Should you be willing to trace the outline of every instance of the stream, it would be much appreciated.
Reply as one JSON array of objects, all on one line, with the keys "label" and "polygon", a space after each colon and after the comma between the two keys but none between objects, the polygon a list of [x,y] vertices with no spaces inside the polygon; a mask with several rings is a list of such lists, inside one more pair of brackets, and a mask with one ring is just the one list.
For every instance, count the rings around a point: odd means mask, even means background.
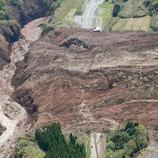
[{"label": "stream", "polygon": [[39,25],[47,22],[48,18],[46,17],[44,18],[40,18],[33,21],[29,23],[23,28],[21,29],[21,33],[23,36],[23,38],[14,43],[12,47],[12,50],[10,58],[11,58],[11,63],[5,66],[4,66],[2,71],[0,71],[0,125],[4,127],[5,129],[0,137],[0,158],[9,158],[10,155],[14,146],[16,138],[20,137],[21,136],[25,133],[24,123],[26,122],[27,118],[27,114],[25,110],[22,106],[15,102],[11,100],[10,96],[14,90],[14,88],[11,83],[11,80],[15,72],[16,68],[16,67],[15,63],[20,61],[24,59],[25,54],[28,52],[30,44],[34,42],[39,39],[42,32],[42,30],[39,26]]}]

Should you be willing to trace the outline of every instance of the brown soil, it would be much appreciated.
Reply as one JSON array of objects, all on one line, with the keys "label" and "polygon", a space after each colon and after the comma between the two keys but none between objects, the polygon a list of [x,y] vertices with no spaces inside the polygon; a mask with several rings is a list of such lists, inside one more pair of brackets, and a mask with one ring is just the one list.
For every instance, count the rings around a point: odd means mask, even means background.
[{"label": "brown soil", "polygon": [[8,48],[8,44],[2,35],[0,35],[0,69],[2,69],[2,68],[6,63],[10,61],[9,56],[10,52]]},{"label": "brown soil", "polygon": [[[35,125],[41,126],[56,120],[60,121],[64,127],[76,127],[95,130],[102,130],[108,126],[105,120],[107,117],[120,122],[130,120],[138,121],[149,127],[154,126],[158,123],[158,49],[158,33],[131,32],[117,33],[95,33],[90,31],[80,30],[67,30],[60,28],[55,31],[50,33],[42,39],[34,43],[31,47],[23,62],[17,64],[17,70],[12,82],[16,88],[13,96],[21,105],[25,106],[29,113],[35,114],[37,120]],[[83,102],[89,110],[91,114],[96,121],[90,121],[82,116],[80,112],[80,106]]]}]

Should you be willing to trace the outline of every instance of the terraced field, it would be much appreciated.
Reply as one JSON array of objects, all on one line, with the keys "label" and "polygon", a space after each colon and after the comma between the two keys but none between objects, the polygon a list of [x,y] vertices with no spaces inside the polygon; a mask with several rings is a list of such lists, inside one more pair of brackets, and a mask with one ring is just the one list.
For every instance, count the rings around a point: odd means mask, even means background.
[{"label": "terraced field", "polygon": [[102,23],[102,28],[106,31],[146,31],[144,32],[156,31],[158,30],[157,15],[156,11],[154,11],[153,6],[155,6],[157,5],[157,1],[149,1],[149,3],[145,3],[145,1],[143,0],[133,0],[123,1],[121,0],[116,3],[114,3],[109,0],[109,1],[104,2],[100,7],[99,13],[96,15],[100,16]]},{"label": "terraced field", "polygon": [[151,17],[149,16],[144,16],[146,17],[138,18],[131,18],[123,19],[119,19],[116,24],[112,27],[112,31],[131,31],[129,30],[136,31],[151,31],[150,25],[151,19]]}]

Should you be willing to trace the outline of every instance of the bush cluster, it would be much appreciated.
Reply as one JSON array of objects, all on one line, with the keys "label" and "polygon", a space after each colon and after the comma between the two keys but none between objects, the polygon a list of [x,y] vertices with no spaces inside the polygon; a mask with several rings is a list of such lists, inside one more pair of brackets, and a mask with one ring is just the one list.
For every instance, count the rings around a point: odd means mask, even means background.
[{"label": "bush cluster", "polygon": [[119,129],[110,136],[107,142],[107,149],[106,158],[128,158],[132,156],[133,156],[134,153],[136,153],[142,149],[146,147],[147,147],[148,143],[147,131],[146,130],[141,124],[130,122],[128,122],[125,126],[125,127]]},{"label": "bush cluster", "polygon": [[22,7],[23,3],[24,3],[23,0],[10,0],[11,4],[18,7]]},{"label": "bush cluster", "polygon": [[17,7],[21,8],[23,4],[23,0],[7,0],[9,1],[5,0],[0,0],[0,20],[9,20],[9,4],[10,4]]},{"label": "bush cluster", "polygon": [[0,0],[0,20],[5,20],[9,18],[8,15],[8,11],[7,4],[6,0]]},{"label": "bush cluster", "polygon": [[51,13],[56,9],[57,9],[63,0],[42,0],[44,4],[48,7],[48,12]]}]

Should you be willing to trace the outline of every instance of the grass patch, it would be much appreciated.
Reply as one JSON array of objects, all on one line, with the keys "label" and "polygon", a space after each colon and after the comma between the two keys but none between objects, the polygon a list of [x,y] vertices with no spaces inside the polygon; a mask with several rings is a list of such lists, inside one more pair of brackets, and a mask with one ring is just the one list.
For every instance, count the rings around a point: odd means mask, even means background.
[{"label": "grass patch", "polygon": [[22,138],[20,139],[16,148],[16,154],[17,158],[25,157],[32,158],[43,158],[45,157],[45,153],[41,150],[35,142],[34,138],[28,137],[24,137],[26,138]]},{"label": "grass patch", "polygon": [[91,150],[90,137],[90,136],[86,134],[82,134],[79,138],[79,141],[85,145],[86,151],[86,158],[90,158]]},{"label": "grass patch", "polygon": [[154,15],[151,20],[151,27],[154,31],[158,31],[158,15]]},{"label": "grass patch", "polygon": [[119,17],[122,18],[129,18],[138,17],[136,18],[140,17],[143,17],[147,15],[148,11],[144,4],[144,0],[129,0],[123,4],[122,9],[120,12]]},{"label": "grass patch", "polygon": [[99,16],[101,17],[102,21],[102,26],[104,29],[109,22],[110,21],[111,21],[113,9],[114,8],[114,4],[111,2],[104,2],[104,3],[100,5],[100,11]]},{"label": "grass patch", "polygon": [[149,16],[144,16],[146,17],[138,18],[131,18],[123,19],[119,19],[115,25],[113,26],[112,31],[151,31],[150,25],[151,21],[151,17]]},{"label": "grass patch", "polygon": [[82,6],[85,1],[86,0],[64,0],[60,6],[55,12],[53,20],[51,23],[55,26],[60,25],[73,25],[73,20],[75,15],[80,13],[82,9]]}]

